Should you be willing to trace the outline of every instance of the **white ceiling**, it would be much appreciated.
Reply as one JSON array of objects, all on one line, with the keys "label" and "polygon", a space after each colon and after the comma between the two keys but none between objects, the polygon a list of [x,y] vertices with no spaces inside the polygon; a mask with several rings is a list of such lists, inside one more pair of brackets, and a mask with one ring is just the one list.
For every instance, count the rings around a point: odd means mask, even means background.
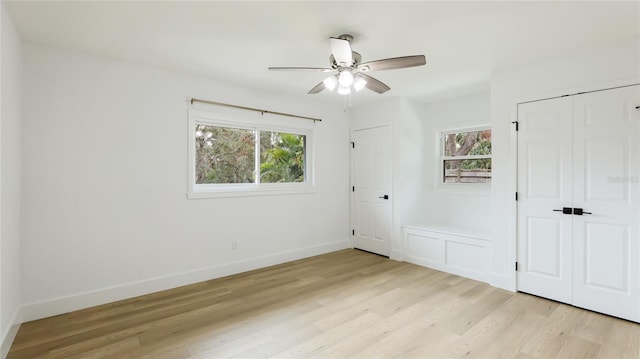
[{"label": "white ceiling", "polygon": [[[433,101],[486,89],[491,72],[625,41],[640,41],[640,1],[614,2],[610,1],[498,2],[476,1],[417,2],[331,1],[272,2],[154,1],[121,2],[117,1],[62,2],[6,1],[6,5],[24,40],[140,63],[255,88],[295,95],[304,94],[327,75],[320,73],[266,71],[268,66],[297,66],[328,67],[329,37],[347,33],[354,35],[353,50],[362,54],[363,62],[390,57],[425,54],[428,66],[370,73],[391,87],[391,91],[380,95],[365,90],[352,96],[354,103],[363,103],[391,96],[406,96],[422,101]],[[341,96],[326,91],[316,96],[319,100],[342,101]]]}]

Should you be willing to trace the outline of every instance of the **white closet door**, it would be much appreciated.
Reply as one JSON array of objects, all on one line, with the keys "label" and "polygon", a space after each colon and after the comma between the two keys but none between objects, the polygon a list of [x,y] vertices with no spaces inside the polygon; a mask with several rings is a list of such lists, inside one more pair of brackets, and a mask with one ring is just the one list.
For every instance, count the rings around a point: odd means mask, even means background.
[{"label": "white closet door", "polygon": [[355,248],[361,249],[386,256],[390,256],[390,239],[392,215],[391,208],[391,190],[392,170],[391,165],[390,126],[385,126],[368,129],[353,131],[353,139],[355,146],[353,153],[353,180],[354,186],[353,207],[354,231],[353,244]]},{"label": "white closet door", "polygon": [[518,290],[567,303],[572,302],[572,216],[561,211],[563,207],[572,207],[572,174],[571,99],[567,97],[518,105],[518,120],[519,124],[518,141],[518,269],[517,276]]},{"label": "white closet door", "polygon": [[573,103],[574,112],[573,121],[574,144],[573,153],[573,207],[583,209],[585,215],[573,215],[574,256],[573,305],[636,321],[639,320],[639,267],[640,253],[638,223],[640,218],[639,205],[639,155],[640,111],[634,108],[640,104],[640,86],[635,86],[574,96]]},{"label": "white closet door", "polygon": [[[627,87],[518,105],[518,189],[520,196],[518,204],[518,290],[542,296],[600,312],[640,322],[640,182],[640,111],[635,107],[640,106],[640,86]],[[567,214],[562,212],[562,208],[571,209]]]}]

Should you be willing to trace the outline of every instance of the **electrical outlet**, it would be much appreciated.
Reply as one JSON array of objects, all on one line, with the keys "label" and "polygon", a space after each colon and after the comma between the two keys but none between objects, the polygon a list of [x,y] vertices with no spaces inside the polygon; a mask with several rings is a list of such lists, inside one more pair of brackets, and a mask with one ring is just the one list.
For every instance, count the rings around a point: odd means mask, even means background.
[{"label": "electrical outlet", "polygon": [[238,248],[238,244],[236,240],[233,240],[231,243],[232,250],[237,250]]}]

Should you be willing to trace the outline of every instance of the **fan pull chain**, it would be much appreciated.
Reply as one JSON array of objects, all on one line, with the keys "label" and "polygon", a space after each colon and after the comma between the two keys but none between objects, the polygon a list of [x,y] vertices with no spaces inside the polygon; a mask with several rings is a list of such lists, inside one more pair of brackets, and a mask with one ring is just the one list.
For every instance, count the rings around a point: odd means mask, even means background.
[{"label": "fan pull chain", "polygon": [[[345,113],[352,108],[352,94],[350,93],[347,95],[345,95],[343,97],[343,112],[345,112]],[[347,108],[347,96],[348,96],[349,99],[348,106]]]}]

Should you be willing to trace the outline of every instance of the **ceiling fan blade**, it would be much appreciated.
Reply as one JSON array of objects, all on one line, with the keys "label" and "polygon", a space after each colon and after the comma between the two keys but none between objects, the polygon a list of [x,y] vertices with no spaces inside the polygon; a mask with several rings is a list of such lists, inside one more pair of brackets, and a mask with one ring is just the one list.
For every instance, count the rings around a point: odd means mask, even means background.
[{"label": "ceiling fan blade", "polygon": [[357,73],[353,76],[362,78],[367,81],[366,82],[365,87],[379,94],[381,94],[389,90],[391,88],[382,82],[370,76],[363,73]]},{"label": "ceiling fan blade", "polygon": [[308,94],[317,94],[325,89],[325,85],[324,82],[321,82],[318,84],[309,91]]},{"label": "ceiling fan blade", "polygon": [[353,64],[352,52],[350,43],[348,40],[337,38],[332,37],[330,40],[331,51],[334,58],[337,64],[341,66],[352,66]]},{"label": "ceiling fan blade", "polygon": [[426,65],[426,59],[424,55],[415,55],[413,56],[408,56],[393,58],[384,59],[363,63],[358,65],[358,69],[365,72],[368,71],[375,71],[396,69],[412,67]]},{"label": "ceiling fan blade", "polygon": [[327,72],[334,71],[333,69],[329,68],[324,68],[304,67],[269,67],[268,70],[277,71],[304,71],[323,72]]}]

